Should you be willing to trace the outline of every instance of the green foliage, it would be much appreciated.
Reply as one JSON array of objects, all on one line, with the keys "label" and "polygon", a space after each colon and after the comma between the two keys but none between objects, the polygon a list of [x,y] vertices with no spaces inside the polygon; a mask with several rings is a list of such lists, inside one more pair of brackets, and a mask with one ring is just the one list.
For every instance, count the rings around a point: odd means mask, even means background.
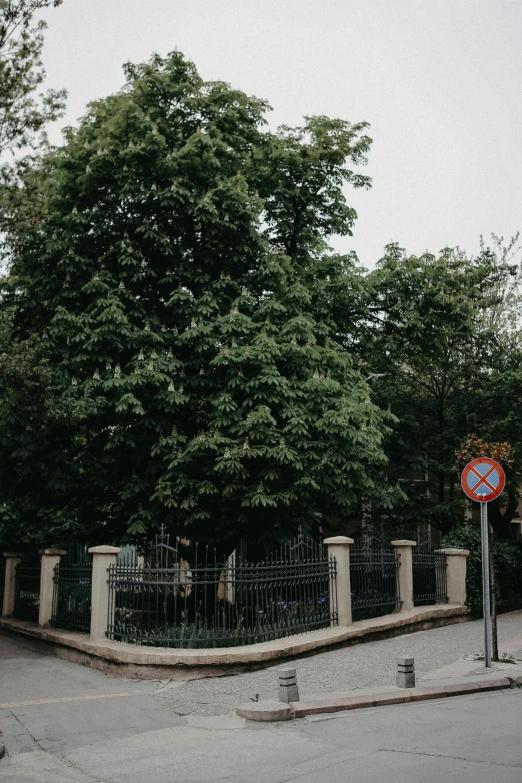
[{"label": "green foliage", "polygon": [[[392,417],[372,403],[368,388],[347,351],[364,313],[347,309],[363,285],[352,258],[332,255],[324,243],[329,234],[348,230],[356,215],[344,202],[342,184],[368,185],[346,165],[361,163],[370,144],[362,125],[310,117],[303,128],[263,131],[266,104],[218,82],[204,83],[193,65],[176,53],[145,65],[126,65],[127,86],[118,94],[92,104],[78,129],[68,129],[65,143],[26,174],[22,188],[12,190],[7,226],[12,262],[4,287],[3,305],[13,316],[6,361],[20,363],[29,350],[37,389],[0,410],[0,427],[9,435],[0,443],[0,529],[4,538],[42,535],[49,542],[49,519],[53,519],[56,539],[74,528],[110,540],[142,534],[162,523],[200,538],[278,539],[301,525],[311,529],[318,516],[343,515],[363,495],[389,508],[397,493],[379,475],[386,462],[381,443]],[[4,480],[4,471],[19,448],[30,414],[43,422],[33,436],[37,462],[25,452],[19,457],[26,492]],[[47,425],[49,411],[67,424],[54,441]],[[42,400],[42,410],[31,413],[29,397]],[[56,487],[56,474],[68,463],[70,470]],[[1,396],[9,397],[10,375]]]},{"label": "green foliage", "polygon": [[[470,525],[463,525],[445,536],[442,543],[444,547],[462,548],[468,550],[466,587],[467,591],[467,604],[471,612],[477,616],[482,616],[482,574],[481,551],[481,535],[478,527]],[[508,606],[511,601],[522,600],[522,551],[520,547],[508,541],[504,541],[494,538],[492,547],[495,565],[497,595],[501,610],[503,605]]]},{"label": "green foliage", "polygon": [[35,95],[45,78],[41,57],[46,23],[42,20],[33,24],[33,17],[38,10],[51,6],[55,7],[61,5],[62,0],[0,0],[0,153],[17,150],[26,147],[34,147],[41,139],[45,124],[57,118],[63,112],[65,91],[48,90],[41,95]]},{"label": "green foliage", "polygon": [[[81,525],[74,521],[75,515],[71,510],[69,487],[72,481],[83,483],[82,469],[77,457],[78,451],[85,439],[82,421],[95,404],[89,399],[77,400],[70,390],[62,393],[64,383],[67,379],[60,367],[53,366],[39,351],[38,340],[32,337],[12,347],[11,312],[5,308],[0,314],[0,450],[2,461],[0,483],[2,490],[3,541],[6,546],[21,540],[37,548],[42,541],[43,530],[49,541],[64,534],[68,540],[73,540],[81,531]],[[24,520],[39,519],[39,525],[21,528]],[[54,507],[49,509],[49,497],[54,497]]]},{"label": "green foliage", "polygon": [[[485,248],[477,258],[469,259],[460,251],[445,250],[438,255],[408,256],[396,245],[390,245],[375,271],[368,276],[373,302],[373,316],[359,349],[369,371],[376,374],[374,399],[383,408],[389,407],[399,420],[385,446],[396,476],[403,480],[408,500],[397,506],[394,512],[396,518],[406,522],[428,521],[448,531],[462,515],[462,500],[457,485],[458,478],[453,471],[455,450],[473,431],[491,440],[508,440],[505,431],[507,409],[521,399],[518,391],[498,405],[502,375],[505,384],[505,361],[510,357],[515,364],[513,342],[506,339],[500,318],[491,318],[491,311],[501,309],[504,289],[518,273],[517,268]],[[521,432],[519,422],[513,434]]]}]

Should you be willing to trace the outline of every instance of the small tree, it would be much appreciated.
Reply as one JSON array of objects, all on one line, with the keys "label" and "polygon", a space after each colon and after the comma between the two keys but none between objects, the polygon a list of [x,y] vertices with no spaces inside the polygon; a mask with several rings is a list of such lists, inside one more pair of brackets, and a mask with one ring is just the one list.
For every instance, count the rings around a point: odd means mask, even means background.
[{"label": "small tree", "polygon": [[499,462],[505,472],[506,480],[506,488],[500,497],[488,504],[488,515],[493,529],[500,537],[508,539],[510,535],[509,523],[515,514],[518,504],[520,477],[520,467],[517,460],[514,448],[507,442],[498,443],[485,441],[472,433],[460,446],[455,453],[455,472],[458,482],[465,466],[472,460],[479,457],[489,457]]},{"label": "small tree", "polygon": [[[460,476],[465,466],[474,459],[481,457],[488,457],[497,461],[504,470],[506,477],[506,490],[504,499],[509,492],[507,488],[511,484],[511,493],[518,497],[518,487],[513,487],[513,469],[516,463],[514,450],[509,443],[487,443],[472,433],[456,452],[455,472]],[[492,633],[492,656],[494,661],[498,661],[497,605],[497,597],[495,563],[493,542],[494,530],[489,517],[493,508],[497,509],[497,514],[501,516],[500,508],[502,504],[501,496],[488,505],[488,513],[489,525],[488,529],[489,547],[490,578],[492,601],[491,611]],[[509,512],[509,503],[507,513]]]}]

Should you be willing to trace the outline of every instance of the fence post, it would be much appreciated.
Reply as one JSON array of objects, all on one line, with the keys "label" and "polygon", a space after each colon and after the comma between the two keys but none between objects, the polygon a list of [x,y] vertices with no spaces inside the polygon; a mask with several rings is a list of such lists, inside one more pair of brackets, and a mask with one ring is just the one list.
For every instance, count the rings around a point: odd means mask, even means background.
[{"label": "fence post", "polygon": [[402,612],[411,611],[414,607],[413,584],[413,560],[412,556],[413,548],[417,545],[415,541],[407,540],[397,540],[390,542],[394,548],[396,553],[400,555],[398,574],[400,601],[402,602],[398,611]]},{"label": "fence post", "polygon": [[446,575],[447,581],[448,604],[466,605],[466,581],[467,559],[469,555],[469,551],[464,549],[446,548],[438,550],[441,553],[446,555],[447,561]]},{"label": "fence post", "polygon": [[355,542],[352,538],[341,536],[324,539],[324,543],[328,548],[328,558],[333,555],[336,562],[336,584],[330,579],[330,607],[335,606],[335,595],[333,592],[337,587],[337,600],[338,626],[349,626],[352,622],[351,591],[350,578],[350,546]]},{"label": "fence post", "polygon": [[54,568],[60,561],[60,556],[66,554],[66,550],[56,549],[44,549],[39,552],[41,556],[40,585],[40,590],[39,613],[38,622],[39,626],[47,625],[51,620],[53,609],[54,579]]},{"label": "fence post", "polygon": [[107,546],[103,545],[89,548],[88,552],[93,555],[92,574],[91,619],[90,638],[96,640],[105,638],[108,626],[109,606],[108,567],[116,563],[117,555],[120,551],[120,547]]},{"label": "fence post", "polygon": [[2,611],[2,616],[12,616],[14,609],[15,602],[16,576],[16,567],[21,560],[22,559],[20,554],[5,552],[4,556],[6,560],[4,592]]}]

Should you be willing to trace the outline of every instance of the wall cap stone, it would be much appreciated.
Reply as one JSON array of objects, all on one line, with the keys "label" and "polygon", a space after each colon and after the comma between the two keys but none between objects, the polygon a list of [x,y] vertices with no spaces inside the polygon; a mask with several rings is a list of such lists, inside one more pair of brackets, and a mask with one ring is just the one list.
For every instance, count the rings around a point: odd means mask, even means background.
[{"label": "wall cap stone", "polygon": [[439,553],[455,556],[460,556],[467,557],[470,555],[469,550],[457,548],[445,548],[443,549],[435,550]]},{"label": "wall cap stone", "polygon": [[325,539],[323,542],[326,545],[350,545],[354,544],[354,539],[349,537],[343,536],[336,536]]},{"label": "wall cap stone", "polygon": [[391,542],[392,546],[409,546],[413,547],[418,545],[416,541],[408,540],[395,540]]},{"label": "wall cap stone", "polygon": [[122,548],[118,547],[103,545],[99,545],[101,546],[90,547],[88,550],[89,553],[96,554],[118,554]]},{"label": "wall cap stone", "polygon": [[39,550],[39,554],[42,555],[65,555],[67,554],[66,550],[50,548],[46,548],[48,549],[43,549]]},{"label": "wall cap stone", "polygon": [[22,557],[22,553],[4,552],[3,555],[4,557],[9,558],[20,558]]}]

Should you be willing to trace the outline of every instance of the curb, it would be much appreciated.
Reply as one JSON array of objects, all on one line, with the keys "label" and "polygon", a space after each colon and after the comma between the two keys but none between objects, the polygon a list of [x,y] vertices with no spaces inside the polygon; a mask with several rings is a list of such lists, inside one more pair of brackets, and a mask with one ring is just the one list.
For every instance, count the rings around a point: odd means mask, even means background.
[{"label": "curb", "polygon": [[269,722],[291,720],[294,716],[293,712],[290,705],[276,701],[261,701],[259,702],[247,703],[239,706],[236,710],[237,715],[252,721],[260,721]]},{"label": "curb", "polygon": [[[374,694],[362,694],[355,696],[340,698],[325,697],[299,702],[292,702],[288,705],[289,711],[284,703],[272,702],[261,702],[250,704],[243,704],[235,710],[237,714],[249,720],[264,721],[288,720],[287,713],[291,711],[291,717],[302,718],[309,715],[326,714],[365,708],[423,701],[482,692],[493,691],[522,686],[522,674],[515,677],[507,677],[478,681],[421,687]],[[279,711],[274,709],[274,705],[279,705],[281,714],[286,714],[283,718],[276,717]],[[265,714],[271,717],[260,717]]]},{"label": "curb", "polygon": [[10,617],[0,617],[0,630],[15,637],[22,637],[36,647],[63,659],[118,676],[145,679],[168,678],[182,680],[237,674],[271,666],[276,662],[316,654],[327,650],[394,636],[471,620],[465,606],[443,604],[427,607],[416,607],[412,610],[356,622],[349,626],[337,626],[250,645],[225,648],[184,649],[143,647],[123,642],[91,639],[85,635],[37,625]]}]

